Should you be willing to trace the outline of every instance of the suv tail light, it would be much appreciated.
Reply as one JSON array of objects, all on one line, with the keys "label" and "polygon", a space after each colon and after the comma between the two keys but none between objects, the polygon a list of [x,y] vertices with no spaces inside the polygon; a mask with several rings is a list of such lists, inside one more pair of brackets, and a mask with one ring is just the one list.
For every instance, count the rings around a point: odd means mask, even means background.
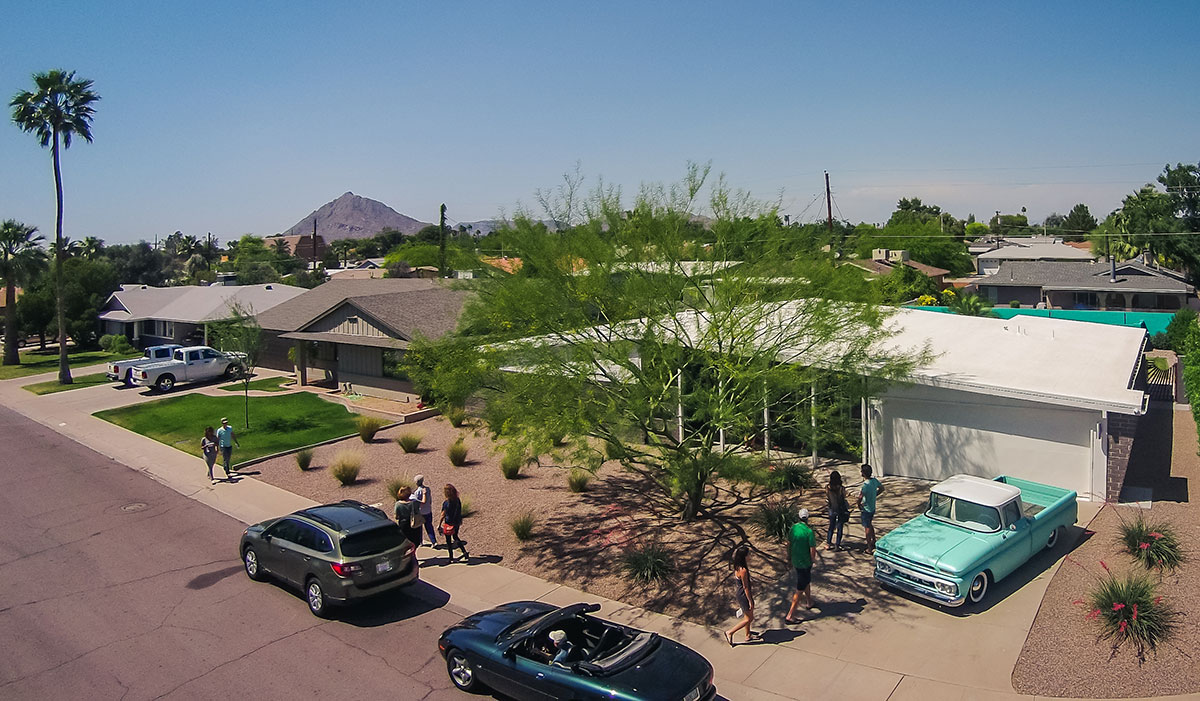
[{"label": "suv tail light", "polygon": [[361,565],[357,564],[335,562],[331,562],[331,567],[336,574],[341,577],[350,577],[353,575],[362,571]]}]

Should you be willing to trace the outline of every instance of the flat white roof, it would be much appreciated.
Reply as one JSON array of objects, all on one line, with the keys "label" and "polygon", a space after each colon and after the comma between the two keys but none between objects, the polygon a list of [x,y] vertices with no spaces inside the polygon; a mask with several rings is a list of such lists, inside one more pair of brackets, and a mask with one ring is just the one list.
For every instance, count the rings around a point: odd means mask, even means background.
[{"label": "flat white roof", "polygon": [[902,308],[890,322],[898,333],[884,344],[892,349],[919,348],[927,343],[935,357],[925,366],[915,370],[913,380],[922,384],[1040,402],[1134,414],[1141,414],[1144,393],[1130,388],[1139,362],[1146,331],[1142,329],[1022,315],[1009,320],[967,316]]},{"label": "flat white roof", "polygon": [[997,507],[1004,505],[1021,494],[1020,489],[1014,486],[975,476],[967,475],[955,475],[943,481],[932,487],[931,491],[935,493],[981,505]]},{"label": "flat white roof", "polygon": [[1000,260],[1093,260],[1094,256],[1090,252],[1060,243],[1047,243],[1039,242],[1030,244],[1006,245],[999,248],[978,254],[978,258],[987,260],[991,259]]}]

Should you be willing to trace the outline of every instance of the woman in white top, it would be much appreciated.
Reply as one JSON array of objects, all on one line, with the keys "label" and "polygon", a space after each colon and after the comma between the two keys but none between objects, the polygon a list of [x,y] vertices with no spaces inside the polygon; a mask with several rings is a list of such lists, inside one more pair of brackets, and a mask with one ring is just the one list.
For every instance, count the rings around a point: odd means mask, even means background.
[{"label": "woman in white top", "polygon": [[433,526],[433,513],[431,493],[429,488],[424,485],[424,475],[417,475],[415,478],[416,488],[411,495],[410,500],[416,502],[420,505],[420,512],[429,541],[430,547],[436,547],[437,540]]}]

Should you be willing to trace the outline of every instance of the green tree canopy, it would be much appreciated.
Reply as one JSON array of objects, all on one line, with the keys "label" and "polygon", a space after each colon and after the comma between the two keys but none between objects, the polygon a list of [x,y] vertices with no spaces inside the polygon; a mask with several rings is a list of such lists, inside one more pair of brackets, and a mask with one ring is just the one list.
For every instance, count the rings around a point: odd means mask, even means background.
[{"label": "green tree canopy", "polygon": [[19,285],[28,285],[46,266],[46,253],[41,244],[44,238],[36,232],[38,228],[10,219],[0,223],[0,276],[5,286],[5,304],[4,365],[14,365],[20,362],[18,344],[19,328],[17,315],[16,290]]}]

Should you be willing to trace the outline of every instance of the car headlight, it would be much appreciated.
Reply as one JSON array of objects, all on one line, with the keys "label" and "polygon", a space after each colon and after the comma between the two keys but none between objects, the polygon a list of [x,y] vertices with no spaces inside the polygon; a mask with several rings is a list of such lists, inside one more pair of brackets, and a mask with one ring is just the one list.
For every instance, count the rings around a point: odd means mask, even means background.
[{"label": "car headlight", "polygon": [[958,592],[958,588],[956,584],[949,582],[937,581],[935,585],[938,591],[943,594],[949,596],[955,596]]},{"label": "car headlight", "polygon": [[886,562],[882,560],[877,560],[876,564],[878,571],[884,574],[890,574],[893,570],[892,566]]}]

